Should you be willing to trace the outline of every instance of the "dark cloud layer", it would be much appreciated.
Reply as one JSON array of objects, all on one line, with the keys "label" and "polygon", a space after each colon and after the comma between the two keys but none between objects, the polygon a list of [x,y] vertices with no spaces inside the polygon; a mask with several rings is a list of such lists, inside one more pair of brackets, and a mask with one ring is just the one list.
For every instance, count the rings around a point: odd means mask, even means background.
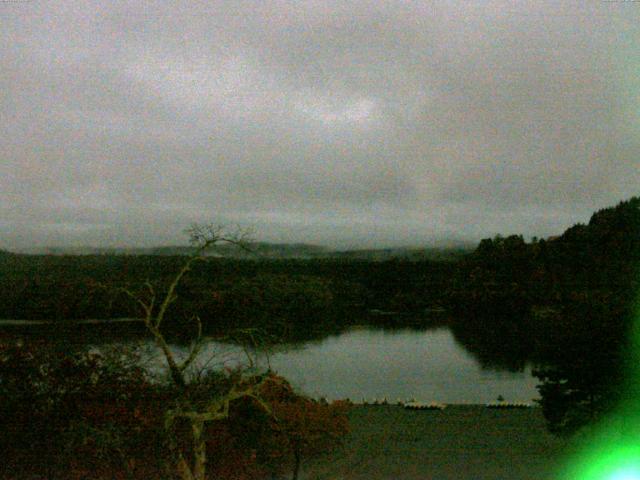
[{"label": "dark cloud layer", "polygon": [[639,193],[640,101],[640,2],[570,2],[328,1],[88,2],[0,2],[0,247],[54,244],[152,244],[182,241],[182,229],[191,222],[212,221],[254,225],[262,239],[350,245],[417,244],[448,237],[475,239],[501,232],[545,236],[587,219],[591,211]]}]

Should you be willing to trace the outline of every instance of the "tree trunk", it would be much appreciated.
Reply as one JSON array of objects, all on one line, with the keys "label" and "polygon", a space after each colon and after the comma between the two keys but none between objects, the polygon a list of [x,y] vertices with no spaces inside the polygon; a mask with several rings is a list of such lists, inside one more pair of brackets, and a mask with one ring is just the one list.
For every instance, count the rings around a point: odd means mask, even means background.
[{"label": "tree trunk", "polygon": [[175,432],[168,431],[169,438],[168,439],[170,452],[171,451],[175,458],[174,462],[170,467],[167,463],[167,473],[170,473],[172,478],[176,472],[179,480],[194,480],[194,478],[191,467],[185,458],[183,453],[180,448],[175,437]]},{"label": "tree trunk", "polygon": [[194,480],[205,480],[206,470],[206,443],[204,435],[203,437],[204,422],[200,420],[193,420],[192,423],[193,443],[194,453],[194,461],[193,476]]},{"label": "tree trunk", "polygon": [[297,445],[294,448],[294,468],[293,473],[292,480],[298,480],[299,473],[301,462],[301,458],[300,451]]},{"label": "tree trunk", "polygon": [[182,454],[179,454],[177,465],[178,474],[181,480],[194,480],[194,477],[188,464]]}]

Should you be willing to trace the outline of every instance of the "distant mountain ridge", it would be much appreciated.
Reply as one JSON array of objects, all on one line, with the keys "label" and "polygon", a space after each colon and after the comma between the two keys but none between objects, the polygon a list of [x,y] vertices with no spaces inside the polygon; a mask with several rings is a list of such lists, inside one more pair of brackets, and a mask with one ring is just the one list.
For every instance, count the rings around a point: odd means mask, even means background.
[{"label": "distant mountain ridge", "polygon": [[[446,246],[430,247],[405,247],[340,250],[318,245],[301,243],[283,243],[253,242],[248,245],[248,251],[233,245],[225,244],[215,247],[208,255],[228,258],[285,259],[306,259],[339,258],[353,260],[364,260],[381,261],[393,259],[420,260],[454,260],[467,253],[471,252],[476,245],[472,243],[452,242]],[[89,246],[69,247],[44,247],[23,249],[22,253],[41,255],[55,255],[59,256],[68,255],[93,255],[174,256],[189,255],[193,253],[193,247],[187,246],[176,245],[172,246],[142,247],[93,247]]]}]

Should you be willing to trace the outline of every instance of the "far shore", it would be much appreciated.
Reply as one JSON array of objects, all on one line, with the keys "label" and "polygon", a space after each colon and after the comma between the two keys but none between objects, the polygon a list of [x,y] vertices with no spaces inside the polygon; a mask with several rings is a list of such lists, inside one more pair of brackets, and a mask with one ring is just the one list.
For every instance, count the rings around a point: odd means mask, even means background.
[{"label": "far shore", "polygon": [[140,318],[115,318],[113,319],[92,319],[70,320],[39,320],[17,319],[0,319],[0,326],[28,326],[33,325],[35,326],[69,324],[100,324],[123,323],[142,323],[144,320]]}]

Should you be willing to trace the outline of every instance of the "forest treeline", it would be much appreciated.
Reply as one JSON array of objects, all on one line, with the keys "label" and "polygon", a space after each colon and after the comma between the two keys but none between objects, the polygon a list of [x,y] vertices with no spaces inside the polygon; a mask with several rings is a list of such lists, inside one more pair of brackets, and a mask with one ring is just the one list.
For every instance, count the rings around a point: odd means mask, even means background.
[{"label": "forest treeline", "polygon": [[[356,322],[362,323],[368,311],[376,310],[419,313],[425,309],[442,304],[447,287],[456,267],[452,262],[394,260],[381,262],[335,259],[304,260],[300,259],[267,260],[208,258],[206,262],[199,262],[179,286],[177,300],[168,313],[169,321],[175,326],[190,324],[192,315],[197,312],[208,330],[226,330],[239,327],[257,327],[281,333],[309,332],[341,327]],[[141,317],[137,305],[121,292],[122,288],[143,292],[145,281],[150,281],[162,288],[167,286],[185,261],[185,256],[38,256],[5,254],[0,259],[0,318],[65,321],[69,320]]]},{"label": "forest treeline", "polygon": [[456,336],[484,365],[495,365],[521,369],[527,362],[536,365],[534,373],[540,380],[541,402],[552,431],[571,432],[589,420],[597,418],[617,404],[629,391],[626,373],[633,343],[631,333],[639,290],[640,242],[640,198],[636,197],[594,213],[588,223],[575,225],[558,237],[527,242],[520,236],[500,237],[482,240],[474,253],[459,264],[454,289],[450,291],[451,326]]},{"label": "forest treeline", "polygon": [[[604,325],[604,317],[616,318],[619,323],[630,317],[634,299],[638,291],[638,268],[640,261],[640,198],[632,198],[613,207],[596,212],[587,225],[575,225],[559,236],[526,243],[522,236],[498,237],[481,241],[476,251],[459,264],[454,287],[449,293],[449,304],[453,310],[453,323],[468,330],[471,325],[487,322],[500,328],[503,334],[529,338],[530,342],[522,353],[525,358],[547,357],[553,354],[564,340],[563,334],[575,335],[578,330],[585,328],[590,332]],[[603,317],[588,326],[589,321],[599,315]],[[607,331],[615,326],[607,324]]]}]

